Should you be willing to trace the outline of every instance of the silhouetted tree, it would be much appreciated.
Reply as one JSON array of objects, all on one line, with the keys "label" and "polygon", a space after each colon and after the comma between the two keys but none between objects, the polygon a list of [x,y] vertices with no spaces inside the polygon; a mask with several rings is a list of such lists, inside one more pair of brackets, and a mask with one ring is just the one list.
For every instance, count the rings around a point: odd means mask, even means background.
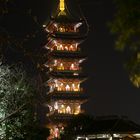
[{"label": "silhouetted tree", "polygon": [[116,8],[116,12],[113,20],[110,27],[113,34],[117,35],[116,43],[115,45],[116,49],[121,51],[128,56],[125,60],[125,68],[127,69],[130,79],[136,87],[140,88],[140,27],[140,1],[138,0],[115,0]]}]

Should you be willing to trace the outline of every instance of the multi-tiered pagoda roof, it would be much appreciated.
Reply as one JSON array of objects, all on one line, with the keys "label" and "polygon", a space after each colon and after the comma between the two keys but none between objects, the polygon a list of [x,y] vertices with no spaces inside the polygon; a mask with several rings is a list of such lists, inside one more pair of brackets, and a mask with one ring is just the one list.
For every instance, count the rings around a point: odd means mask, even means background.
[{"label": "multi-tiered pagoda roof", "polygon": [[[81,88],[81,83],[85,81],[87,77],[83,74],[82,69],[81,63],[86,59],[86,55],[81,52],[81,49],[80,44],[86,39],[87,35],[87,34],[84,29],[83,31],[83,26],[85,26],[85,19],[82,17],[76,17],[71,13],[66,4],[66,1],[62,0],[60,0],[59,6],[58,7],[55,13],[50,18],[50,22],[49,22],[45,25],[44,26],[48,34],[48,42],[45,46],[48,50],[48,60],[44,65],[48,68],[48,72],[47,72],[49,79],[47,83],[49,90],[47,94],[47,99],[46,101],[48,105],[50,111],[47,115],[53,123],[52,134],[57,128],[58,130],[59,120],[63,120],[63,118],[68,119],[67,121],[73,116],[83,112],[81,109],[81,104],[83,104],[86,100],[87,102],[87,97],[82,87]],[[57,135],[53,137],[58,137],[58,135]]]}]

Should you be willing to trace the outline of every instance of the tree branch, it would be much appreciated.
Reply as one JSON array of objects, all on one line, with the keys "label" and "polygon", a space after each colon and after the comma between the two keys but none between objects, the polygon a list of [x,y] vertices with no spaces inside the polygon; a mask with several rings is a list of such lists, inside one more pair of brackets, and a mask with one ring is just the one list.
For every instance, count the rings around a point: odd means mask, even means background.
[{"label": "tree branch", "polygon": [[17,109],[15,111],[8,115],[4,118],[0,120],[0,124],[9,118],[22,110],[23,108],[23,107],[28,103],[24,104]]}]

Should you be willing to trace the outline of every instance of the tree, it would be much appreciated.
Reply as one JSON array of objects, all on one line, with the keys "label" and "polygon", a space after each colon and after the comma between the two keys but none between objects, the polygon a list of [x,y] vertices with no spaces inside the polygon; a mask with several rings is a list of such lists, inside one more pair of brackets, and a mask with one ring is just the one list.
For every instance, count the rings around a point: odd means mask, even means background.
[{"label": "tree", "polygon": [[16,135],[19,135],[17,136],[22,137],[24,136],[20,135],[19,129],[16,129],[21,126],[20,120],[19,119],[21,118],[17,118],[17,114],[22,113],[22,118],[26,112],[25,107],[27,103],[26,98],[27,95],[28,95],[30,99],[30,95],[27,94],[29,89],[30,88],[28,84],[24,81],[26,80],[25,77],[24,73],[19,69],[15,68],[17,69],[10,68],[9,66],[4,66],[1,62],[0,71],[0,101],[1,99],[0,106],[0,114],[1,112],[0,122],[2,127],[1,128],[1,139],[4,139],[5,137],[9,139],[10,137],[13,138],[15,134]]},{"label": "tree", "polygon": [[25,139],[29,140],[33,138],[34,135],[37,135],[37,131],[39,124],[38,126],[37,119],[35,113],[36,97],[35,99],[36,94],[34,88],[29,81],[25,72],[21,67],[16,65],[14,66],[3,65],[1,61],[0,66],[0,139],[4,140],[5,138],[6,140],[10,139],[14,140],[15,139]]},{"label": "tree", "polygon": [[136,87],[140,88],[140,27],[140,1],[138,0],[115,0],[115,3],[117,7],[116,11],[115,16],[111,24],[110,23],[111,30],[113,34],[117,35],[116,43],[115,45],[116,49],[122,51],[125,56],[125,53],[128,57],[125,58],[125,68],[127,69],[130,79]]}]

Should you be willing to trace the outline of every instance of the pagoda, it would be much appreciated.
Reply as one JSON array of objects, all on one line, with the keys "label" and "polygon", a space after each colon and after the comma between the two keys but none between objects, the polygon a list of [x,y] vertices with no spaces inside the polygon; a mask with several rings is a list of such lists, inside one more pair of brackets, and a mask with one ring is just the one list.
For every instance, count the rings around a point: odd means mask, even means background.
[{"label": "pagoda", "polygon": [[78,114],[83,113],[83,110],[81,110],[81,104],[87,101],[87,97],[84,93],[83,89],[80,84],[88,78],[82,73],[82,67],[81,65],[84,60],[86,60],[86,56],[81,52],[80,44],[85,40],[87,36],[88,30],[87,22],[83,16],[79,16],[77,17],[73,15],[69,8],[66,0],[59,0],[58,8],[56,10],[55,14],[51,16],[49,22],[43,26],[45,30],[48,34],[48,41],[45,47],[48,51],[48,61],[44,64],[48,69],[47,73],[49,77],[47,83],[49,90],[47,94],[47,105],[49,108],[49,112],[46,116],[49,118],[49,122],[48,127],[50,128],[51,138],[49,139],[58,138],[63,130],[68,121],[70,121],[74,116]]}]

